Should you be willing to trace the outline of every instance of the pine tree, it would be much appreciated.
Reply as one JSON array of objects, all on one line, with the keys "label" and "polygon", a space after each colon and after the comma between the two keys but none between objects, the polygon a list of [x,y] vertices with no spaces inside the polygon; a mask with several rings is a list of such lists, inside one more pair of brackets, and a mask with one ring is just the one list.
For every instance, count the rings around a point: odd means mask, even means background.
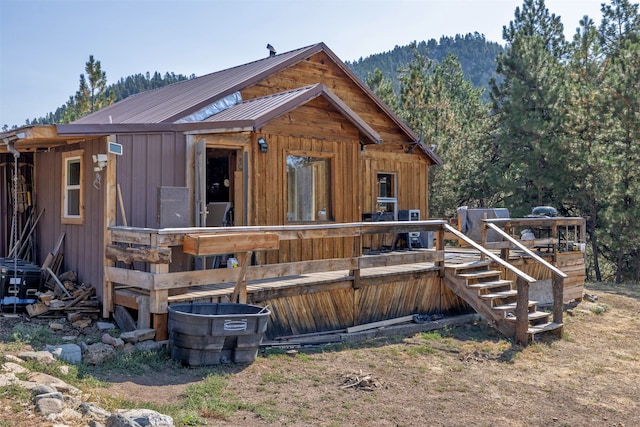
[{"label": "pine tree", "polygon": [[603,19],[599,31],[601,42],[607,55],[603,63],[604,75],[602,86],[603,99],[601,119],[604,124],[601,135],[608,172],[604,178],[609,185],[605,196],[605,206],[601,214],[604,225],[604,230],[602,242],[603,252],[616,266],[615,280],[619,283],[624,280],[640,281],[640,167],[640,107],[640,18],[637,4],[632,4],[625,0],[613,0],[611,5],[602,7]]},{"label": "pine tree", "polygon": [[498,116],[499,127],[496,133],[505,203],[515,216],[528,214],[533,206],[549,204],[560,205],[567,179],[566,156],[562,140],[561,125],[564,118],[564,71],[562,65],[566,52],[566,44],[560,19],[548,11],[543,0],[525,0],[522,8],[516,8],[514,21],[503,29],[503,38],[507,43],[506,52],[498,57],[497,73],[503,78],[500,84],[493,80],[491,97],[494,110]]},{"label": "pine tree", "polygon": [[567,199],[573,205],[565,206],[565,210],[572,216],[587,216],[587,232],[591,245],[593,257],[593,268],[597,282],[602,280],[599,258],[598,234],[600,218],[599,214],[607,189],[608,180],[602,178],[606,171],[606,163],[604,159],[603,145],[598,137],[602,131],[601,108],[602,94],[600,90],[602,75],[602,53],[597,30],[592,19],[584,16],[570,46],[571,55],[568,64],[568,84],[567,113],[564,129],[570,149],[569,163],[573,181],[567,191]]}]

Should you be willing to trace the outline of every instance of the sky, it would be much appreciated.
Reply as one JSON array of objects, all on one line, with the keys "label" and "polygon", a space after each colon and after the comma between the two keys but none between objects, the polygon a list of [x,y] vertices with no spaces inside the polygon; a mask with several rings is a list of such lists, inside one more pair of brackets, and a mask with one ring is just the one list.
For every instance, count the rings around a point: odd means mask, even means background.
[{"label": "sky", "polygon": [[[133,74],[151,72],[203,75],[260,59],[269,55],[266,46],[269,42],[281,53],[323,41],[342,61],[353,61],[417,41],[477,32],[484,35],[487,40],[503,44],[502,28],[514,19],[514,10],[524,1],[502,0],[176,0],[0,0],[0,125],[24,125],[25,120],[43,116],[64,104],[78,89],[80,76],[90,55],[100,62],[109,84]],[[561,17],[567,39],[571,39],[582,17],[587,14],[599,25],[601,0],[545,0],[549,11]]]}]

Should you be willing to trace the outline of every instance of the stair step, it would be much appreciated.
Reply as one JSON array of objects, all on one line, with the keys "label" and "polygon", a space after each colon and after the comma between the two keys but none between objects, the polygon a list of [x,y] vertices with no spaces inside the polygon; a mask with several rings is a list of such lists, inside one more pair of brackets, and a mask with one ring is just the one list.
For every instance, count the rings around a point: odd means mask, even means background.
[{"label": "stair step", "polygon": [[500,277],[501,273],[500,271],[490,270],[485,270],[481,271],[465,273],[461,273],[457,274],[458,277],[469,280],[472,279],[480,279],[492,277]]},{"label": "stair step", "polygon": [[482,282],[467,285],[468,288],[473,289],[490,289],[503,286],[512,285],[514,281],[506,280],[496,280],[498,281]]},{"label": "stair step", "polygon": [[491,300],[501,298],[511,297],[517,295],[517,290],[510,290],[508,291],[502,291],[481,295],[480,294],[480,298],[485,299]]},{"label": "stair step", "polygon": [[467,263],[447,265],[447,268],[454,270],[455,274],[459,274],[466,270],[472,270],[486,267],[490,265],[490,261],[473,261]]},{"label": "stair step", "polygon": [[539,333],[551,331],[556,330],[563,327],[562,323],[547,322],[549,323],[544,323],[536,325],[530,326],[529,327],[527,331],[528,334],[534,335]]},{"label": "stair step", "polygon": [[[515,302],[513,303],[503,304],[503,305],[492,307],[492,309],[497,310],[507,311],[516,309],[516,304]],[[530,308],[535,306],[539,303],[536,301],[529,301],[528,303],[528,307]]]},{"label": "stair step", "polygon": [[[528,320],[531,321],[538,321],[542,319],[548,319],[550,315],[552,314],[547,312],[535,311],[536,312],[532,312],[528,313]],[[510,314],[506,316],[506,320],[514,322],[516,321],[516,316],[512,314]],[[536,325],[531,325],[534,326]]]}]

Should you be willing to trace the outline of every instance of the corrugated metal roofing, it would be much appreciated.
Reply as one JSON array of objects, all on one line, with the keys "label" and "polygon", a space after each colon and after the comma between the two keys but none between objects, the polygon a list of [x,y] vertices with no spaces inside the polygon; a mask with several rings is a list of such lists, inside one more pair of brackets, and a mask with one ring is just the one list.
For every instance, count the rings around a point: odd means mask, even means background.
[{"label": "corrugated metal roofing", "polygon": [[272,120],[302,105],[319,96],[323,96],[366,136],[374,143],[381,143],[381,138],[372,128],[323,84],[316,84],[310,86],[244,101],[212,116],[202,121],[208,123],[215,124],[214,128],[250,128],[255,130]]},{"label": "corrugated metal roofing", "polygon": [[175,83],[171,85],[130,96],[106,108],[77,120],[72,124],[136,124],[172,122],[190,114],[211,103],[237,90],[244,88],[270,74],[276,69],[296,62],[324,48],[324,44],[316,44],[235,67],[192,79]]}]

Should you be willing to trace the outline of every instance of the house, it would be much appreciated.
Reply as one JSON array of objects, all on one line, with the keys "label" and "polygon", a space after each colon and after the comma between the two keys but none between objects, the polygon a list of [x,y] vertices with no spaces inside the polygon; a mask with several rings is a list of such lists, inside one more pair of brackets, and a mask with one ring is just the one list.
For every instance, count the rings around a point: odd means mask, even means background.
[{"label": "house", "polygon": [[[12,145],[33,168],[31,188],[36,209],[44,212],[38,224],[38,260],[43,260],[64,232],[64,268],[77,271],[80,280],[95,285],[99,296],[102,292],[104,253],[110,226],[161,227],[219,226],[232,219],[234,225],[271,225],[360,222],[366,213],[386,211],[395,219],[399,210],[414,209],[426,216],[428,208],[428,168],[441,162],[396,115],[361,82],[327,46],[320,43],[132,96],[104,109],[66,125],[29,127],[2,134],[4,152]],[[318,245],[324,254],[312,254],[317,258],[338,258],[350,243],[338,239],[327,239]],[[273,254],[281,260],[304,260],[310,257],[305,248],[292,246]],[[8,241],[10,212],[3,212],[3,238]],[[7,166],[13,156],[6,154]]]}]

